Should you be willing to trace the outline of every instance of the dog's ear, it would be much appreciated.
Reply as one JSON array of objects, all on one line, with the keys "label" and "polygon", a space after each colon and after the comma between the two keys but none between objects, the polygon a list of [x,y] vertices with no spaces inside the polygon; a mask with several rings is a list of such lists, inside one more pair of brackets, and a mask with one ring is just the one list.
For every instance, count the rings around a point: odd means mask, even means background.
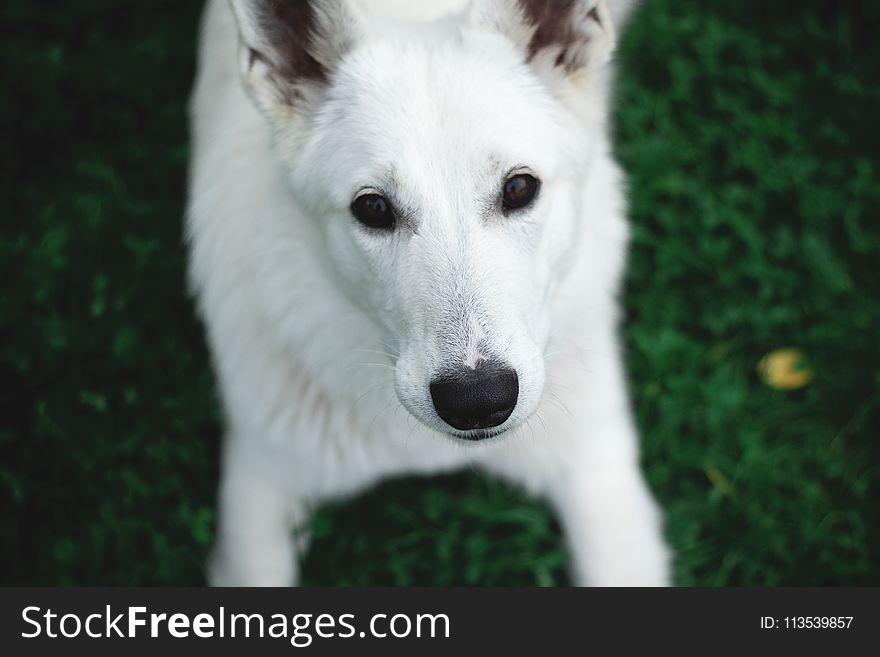
[{"label": "dog's ear", "polygon": [[361,32],[361,22],[355,8],[344,0],[231,0],[240,36],[239,63],[245,86],[259,109],[273,119],[287,119],[319,95],[340,60],[352,47]]},{"label": "dog's ear", "polygon": [[591,74],[608,62],[615,47],[615,32],[607,0],[473,0],[470,12],[471,24],[477,27],[497,31],[511,39],[522,51],[525,59],[543,78],[554,86],[561,82],[582,82],[590,78]]}]

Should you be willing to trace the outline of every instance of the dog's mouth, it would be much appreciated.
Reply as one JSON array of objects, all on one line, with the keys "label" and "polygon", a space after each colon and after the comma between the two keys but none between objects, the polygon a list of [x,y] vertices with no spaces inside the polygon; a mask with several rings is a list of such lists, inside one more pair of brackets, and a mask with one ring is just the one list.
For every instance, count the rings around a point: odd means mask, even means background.
[{"label": "dog's mouth", "polygon": [[508,432],[510,427],[486,429],[480,429],[465,431],[458,431],[452,430],[442,432],[456,439],[468,443],[476,443],[492,439],[500,436]]}]

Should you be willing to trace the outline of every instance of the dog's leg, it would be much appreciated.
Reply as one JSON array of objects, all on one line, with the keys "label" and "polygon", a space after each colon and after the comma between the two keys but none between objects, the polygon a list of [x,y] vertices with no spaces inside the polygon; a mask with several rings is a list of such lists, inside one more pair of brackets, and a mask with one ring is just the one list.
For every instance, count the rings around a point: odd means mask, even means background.
[{"label": "dog's leg", "polygon": [[[631,431],[621,425],[619,433],[608,429],[586,437],[539,436],[507,454],[517,456],[486,464],[487,469],[547,499],[555,511],[563,531],[569,554],[569,571],[572,584],[579,586],[663,586],[671,585],[670,554],[663,537],[661,514],[643,478],[635,458],[628,460],[610,455],[617,450],[613,441],[632,441]],[[603,442],[611,446],[608,450],[601,447]]]},{"label": "dog's leg", "polygon": [[[551,385],[548,392],[559,405],[551,404],[542,407],[540,425],[546,432],[518,443],[511,449],[499,448],[495,460],[486,462],[486,467],[547,499],[557,513],[569,549],[571,581],[577,585],[615,586],[620,585],[658,586],[671,584],[670,555],[663,538],[661,513],[647,486],[639,466],[637,437],[630,413],[620,363],[593,361],[593,373],[602,384],[578,386],[576,377],[567,378],[567,394]],[[532,429],[540,423],[531,422]]]},{"label": "dog's leg", "polygon": [[[558,515],[570,552],[570,572],[573,584],[601,586],[661,586],[671,584],[671,556],[664,539],[662,515],[647,485],[639,464],[639,442],[631,409],[620,350],[614,336],[599,334],[591,343],[591,349],[573,353],[567,363],[558,362],[554,371],[548,370],[548,393],[555,394],[567,413],[554,424],[560,442],[548,437],[557,448],[549,450],[550,467],[546,468],[543,489]],[[565,389],[553,389],[553,381],[566,383]]]},{"label": "dog's leg", "polygon": [[[574,585],[615,586],[662,586],[670,584],[669,553],[662,536],[660,513],[636,465],[620,465],[599,470],[586,463],[574,463],[549,485],[549,498],[556,511],[565,535],[570,557],[570,576]],[[607,436],[611,441],[617,437]]]},{"label": "dog's leg", "polygon": [[568,397],[569,421],[561,420],[555,424],[560,442],[548,437],[557,448],[549,450],[550,466],[544,470],[546,478],[542,487],[558,515],[570,552],[570,570],[573,583],[580,585],[616,586],[621,585],[658,586],[670,584],[670,554],[663,537],[661,514],[640,469],[638,439],[630,411],[621,360],[594,358],[591,364],[595,378],[578,393],[572,388]]},{"label": "dog's leg", "polygon": [[220,487],[216,542],[208,565],[208,581],[213,586],[290,586],[296,584],[298,576],[292,533],[293,527],[302,523],[306,515],[306,505],[290,495],[288,487],[283,485],[268,467],[260,467],[259,459],[255,462],[252,454],[249,458],[231,457],[227,444],[224,470]]}]

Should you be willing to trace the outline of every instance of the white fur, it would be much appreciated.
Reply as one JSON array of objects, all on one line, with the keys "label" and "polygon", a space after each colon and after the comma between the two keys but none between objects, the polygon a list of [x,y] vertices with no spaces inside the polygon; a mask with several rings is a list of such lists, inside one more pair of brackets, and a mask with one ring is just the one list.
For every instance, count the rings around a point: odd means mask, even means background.
[{"label": "white fur", "polygon": [[[527,65],[515,35],[500,33],[496,24],[513,21],[509,0],[479,0],[463,13],[461,3],[364,2],[343,27],[361,35],[362,44],[344,57],[329,87],[314,91],[304,109],[276,107],[257,79],[239,80],[238,30],[226,0],[210,0],[205,14],[193,111],[193,155],[187,223],[192,287],[205,322],[226,419],[217,539],[208,577],[213,584],[280,585],[298,581],[290,529],[303,525],[314,506],[362,491],[390,475],[442,473],[475,464],[550,501],[567,536],[573,582],[598,585],[663,585],[669,582],[669,555],[661,535],[661,517],[639,471],[637,444],[616,335],[618,295],[627,239],[622,175],[611,155],[606,123],[611,31],[596,34],[594,61],[577,79],[564,78],[539,59]],[[485,350],[511,364],[519,375],[519,401],[501,436],[477,443],[461,441],[433,410],[427,383],[440,368],[486,359]],[[389,235],[365,232],[348,214],[348,205],[359,187],[387,185],[413,210],[411,222]],[[536,172],[544,184],[534,208],[506,218],[485,209],[508,169],[524,165]],[[420,27],[378,16],[382,5],[415,20],[414,8],[430,5],[431,19],[452,8],[460,13]],[[622,17],[630,2],[611,2],[611,15]],[[372,21],[360,33],[356,21]]]}]

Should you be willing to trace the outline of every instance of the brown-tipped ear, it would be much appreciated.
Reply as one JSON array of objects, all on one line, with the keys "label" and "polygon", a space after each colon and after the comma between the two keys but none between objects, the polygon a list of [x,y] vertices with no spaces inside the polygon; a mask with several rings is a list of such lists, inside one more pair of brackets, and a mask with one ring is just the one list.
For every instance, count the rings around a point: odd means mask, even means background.
[{"label": "brown-tipped ear", "polygon": [[246,88],[260,110],[274,118],[287,117],[315,96],[326,83],[339,61],[353,45],[360,31],[358,16],[345,0],[231,0],[240,35],[240,68]]},{"label": "brown-tipped ear", "polygon": [[582,79],[592,70],[606,64],[615,48],[615,34],[607,0],[474,0],[471,11],[472,22],[485,28],[493,29],[505,35],[520,47],[526,59],[540,74],[557,79]]}]

